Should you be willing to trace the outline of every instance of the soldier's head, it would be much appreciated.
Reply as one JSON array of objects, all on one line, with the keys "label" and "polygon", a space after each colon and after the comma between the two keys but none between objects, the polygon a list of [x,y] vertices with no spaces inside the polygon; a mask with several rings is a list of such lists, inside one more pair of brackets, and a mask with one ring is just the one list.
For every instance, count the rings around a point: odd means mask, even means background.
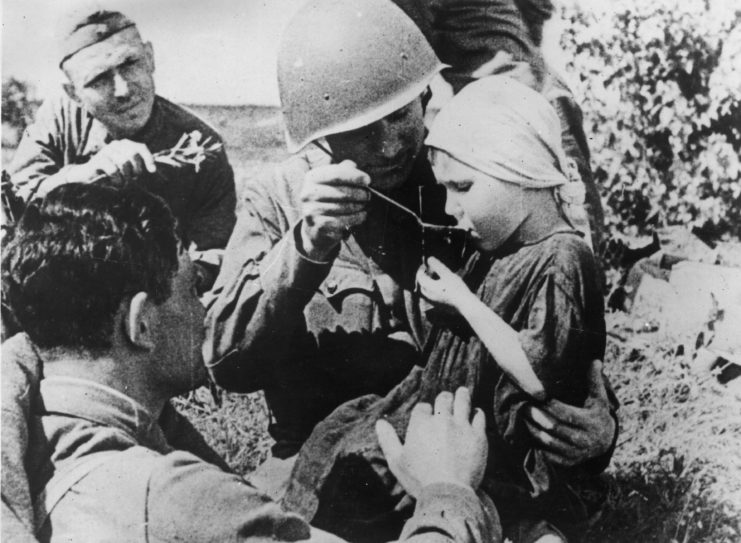
[{"label": "soldier's head", "polygon": [[151,116],[155,98],[154,73],[154,59],[151,43],[143,41],[134,22],[120,12],[100,10],[86,13],[75,12],[67,18],[60,32],[59,51],[60,67],[66,75],[67,81],[64,86],[67,94],[104,125],[115,138],[130,137],[143,128]]},{"label": "soldier's head", "polygon": [[438,182],[447,188],[446,211],[457,219],[459,226],[468,230],[475,245],[483,251],[495,251],[529,220],[530,226],[550,211],[555,211],[575,228],[580,229],[586,220],[583,209],[583,185],[561,144],[561,126],[557,113],[542,94],[511,77],[498,75],[483,78],[469,84],[441,109],[430,129],[426,142],[431,151],[433,168]]},{"label": "soldier's head", "polygon": [[182,250],[175,232],[175,220],[163,200],[134,186],[116,190],[103,182],[90,184],[66,184],[50,192],[44,200],[31,203],[15,228],[3,251],[2,272],[6,301],[21,328],[40,349],[61,352],[87,353],[93,358],[111,353],[126,353],[126,360],[138,360],[141,370],[173,394],[184,392],[203,381],[205,373],[201,355],[204,311],[195,292],[196,275],[186,251]]},{"label": "soldier's head", "polygon": [[431,80],[443,67],[419,29],[405,13],[389,0],[311,0],[300,9],[286,28],[279,51],[278,76],[289,151],[295,152],[315,140],[325,137],[336,161],[352,160],[371,176],[371,185],[383,191],[389,191],[399,186],[407,179],[415,159],[422,148],[424,136],[423,97]]}]

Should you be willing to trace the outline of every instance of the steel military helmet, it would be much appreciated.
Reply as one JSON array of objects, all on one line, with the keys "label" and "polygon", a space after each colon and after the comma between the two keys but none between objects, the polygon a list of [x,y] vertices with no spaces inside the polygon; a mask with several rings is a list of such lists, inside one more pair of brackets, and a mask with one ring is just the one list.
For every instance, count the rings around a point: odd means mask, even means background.
[{"label": "steel military helmet", "polygon": [[278,54],[278,81],[289,152],[296,152],[310,142],[324,136],[355,129],[372,123],[401,108],[423,93],[433,76],[444,67],[415,23],[398,7],[389,0],[309,0],[295,15],[286,27]]}]

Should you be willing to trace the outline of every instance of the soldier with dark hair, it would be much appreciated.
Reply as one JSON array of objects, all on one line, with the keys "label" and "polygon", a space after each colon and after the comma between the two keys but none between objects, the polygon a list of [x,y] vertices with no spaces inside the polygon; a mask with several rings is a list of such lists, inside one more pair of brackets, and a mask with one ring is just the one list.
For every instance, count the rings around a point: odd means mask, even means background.
[{"label": "soldier with dark hair", "polygon": [[[71,541],[188,541],[307,541],[339,543],[338,538],[314,529],[301,517],[287,512],[229,470],[192,427],[174,412],[169,399],[203,384],[206,374],[201,355],[204,310],[196,294],[197,273],[175,232],[175,222],[164,201],[134,186],[115,190],[107,178],[102,184],[67,184],[51,191],[43,201],[32,203],[15,230],[2,259],[9,301],[25,332],[3,344],[2,522],[3,540]],[[497,515],[490,501],[476,497],[486,453],[483,415],[479,413],[470,422],[470,399],[464,389],[435,401],[436,413],[421,404],[403,447],[391,429],[381,429],[396,474],[418,498],[418,515],[407,524],[403,537],[407,541],[481,543],[501,540]],[[435,443],[448,454],[429,454],[429,442]]]}]

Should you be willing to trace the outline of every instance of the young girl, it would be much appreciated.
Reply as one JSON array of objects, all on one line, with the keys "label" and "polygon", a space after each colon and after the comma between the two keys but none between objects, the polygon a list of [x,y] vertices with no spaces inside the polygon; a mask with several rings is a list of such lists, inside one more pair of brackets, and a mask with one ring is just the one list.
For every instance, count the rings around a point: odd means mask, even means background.
[{"label": "young girl", "polygon": [[442,391],[468,385],[475,405],[486,412],[490,454],[483,488],[497,506],[507,536],[516,541],[535,541],[548,534],[555,537],[586,520],[589,508],[575,491],[581,479],[590,479],[588,467],[562,468],[549,462],[547,453],[535,447],[523,413],[527,407],[550,397],[574,405],[582,405],[587,395],[589,364],[604,355],[605,337],[604,310],[597,265],[584,232],[583,187],[568,165],[560,144],[560,126],[556,113],[540,94],[506,76],[493,76],[470,84],[440,111],[427,139],[437,180],[447,189],[447,211],[467,230],[478,249],[458,276],[432,257],[416,276],[422,297],[448,309],[433,329],[426,348],[426,367],[416,369],[385,398],[365,397],[342,406],[317,427],[300,454],[284,504],[314,519],[314,523],[353,540],[370,540],[391,535],[374,529],[392,524],[403,514],[405,497],[386,469],[372,426],[384,417],[402,435],[412,407],[419,401],[429,401]]}]

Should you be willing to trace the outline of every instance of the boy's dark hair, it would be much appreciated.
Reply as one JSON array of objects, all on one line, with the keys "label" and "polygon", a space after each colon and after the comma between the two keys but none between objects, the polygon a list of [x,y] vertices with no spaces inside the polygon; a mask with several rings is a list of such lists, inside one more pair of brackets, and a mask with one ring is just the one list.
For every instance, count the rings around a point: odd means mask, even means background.
[{"label": "boy's dark hair", "polygon": [[116,189],[101,183],[64,185],[52,191],[41,201],[31,203],[11,235],[2,259],[2,280],[7,304],[21,327],[38,346],[47,348],[59,346],[102,350],[111,346],[115,313],[124,299],[140,291],[148,293],[157,304],[170,297],[172,279],[178,268],[178,242],[175,232],[175,220],[164,200],[135,187]]}]

